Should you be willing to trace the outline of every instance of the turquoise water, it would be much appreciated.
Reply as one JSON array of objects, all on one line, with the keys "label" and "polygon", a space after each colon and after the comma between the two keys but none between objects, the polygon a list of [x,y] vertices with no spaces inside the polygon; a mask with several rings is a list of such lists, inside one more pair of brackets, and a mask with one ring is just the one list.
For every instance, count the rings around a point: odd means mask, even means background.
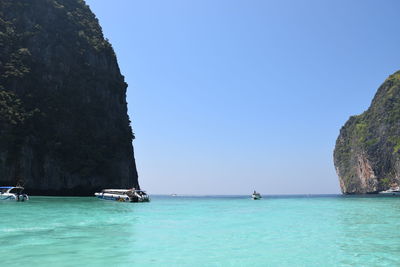
[{"label": "turquoise water", "polygon": [[272,197],[254,201],[246,197],[160,197],[152,197],[151,203],[122,203],[85,198],[32,197],[28,203],[0,202],[0,248],[1,266],[104,266],[129,266],[143,264],[147,266],[400,266],[400,198],[384,197]]}]

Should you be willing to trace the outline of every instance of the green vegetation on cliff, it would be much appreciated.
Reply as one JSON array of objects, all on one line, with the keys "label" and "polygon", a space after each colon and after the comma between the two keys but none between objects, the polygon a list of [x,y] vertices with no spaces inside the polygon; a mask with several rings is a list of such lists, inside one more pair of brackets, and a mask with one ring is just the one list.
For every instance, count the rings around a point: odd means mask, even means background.
[{"label": "green vegetation on cliff", "polygon": [[393,184],[399,184],[400,174],[400,72],[397,72],[388,77],[378,90],[368,110],[360,115],[351,117],[342,128],[335,147],[334,156],[335,165],[341,182],[342,191],[345,193],[369,193],[386,189]]},{"label": "green vegetation on cliff", "polygon": [[103,36],[99,23],[87,5],[81,0],[1,0],[0,6],[0,183],[13,183],[19,176],[33,188],[38,183],[37,192],[50,192],[53,185],[60,193],[73,194],[86,187],[90,190],[107,184],[111,186],[138,186],[131,141],[134,138],[127,113],[126,99],[126,84],[123,77],[120,73],[114,52],[110,44]]}]

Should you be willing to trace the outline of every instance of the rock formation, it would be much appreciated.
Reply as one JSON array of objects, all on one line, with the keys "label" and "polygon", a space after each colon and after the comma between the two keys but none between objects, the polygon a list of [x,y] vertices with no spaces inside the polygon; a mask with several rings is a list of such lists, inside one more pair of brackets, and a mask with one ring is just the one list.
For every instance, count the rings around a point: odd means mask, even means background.
[{"label": "rock formation", "polygon": [[342,192],[346,194],[352,194],[375,193],[400,184],[400,72],[397,72],[388,77],[378,90],[368,110],[360,115],[351,117],[342,128],[336,143],[334,154],[334,163],[340,182]]},{"label": "rock formation", "polygon": [[101,28],[95,16],[83,0],[0,0],[0,185],[13,185],[19,182],[24,183],[27,193],[47,195],[92,195],[94,191],[107,187],[125,188],[131,187],[139,188],[132,144],[133,136],[127,111],[126,94],[127,85],[121,75],[113,48],[103,36]]}]

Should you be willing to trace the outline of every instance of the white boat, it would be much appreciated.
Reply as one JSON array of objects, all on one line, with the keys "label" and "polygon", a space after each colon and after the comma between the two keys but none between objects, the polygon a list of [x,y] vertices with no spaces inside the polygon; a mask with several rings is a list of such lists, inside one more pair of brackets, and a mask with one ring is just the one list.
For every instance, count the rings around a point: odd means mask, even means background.
[{"label": "white boat", "polygon": [[254,191],[252,195],[252,199],[254,200],[258,200],[262,198],[261,194],[255,191]]},{"label": "white boat", "polygon": [[380,191],[379,194],[390,195],[400,195],[400,188],[398,185],[397,187],[393,187],[389,189],[384,191]]},{"label": "white boat", "polygon": [[110,200],[124,202],[149,202],[150,200],[149,196],[147,195],[145,191],[141,190],[136,190],[134,188],[130,189],[103,189],[101,192],[95,193],[95,196],[100,199],[106,200]]},{"label": "white boat", "polygon": [[4,187],[0,187],[0,200],[22,201],[28,200],[30,200],[29,199],[28,195],[23,193],[24,188],[19,186],[14,187],[12,186],[2,186]]}]

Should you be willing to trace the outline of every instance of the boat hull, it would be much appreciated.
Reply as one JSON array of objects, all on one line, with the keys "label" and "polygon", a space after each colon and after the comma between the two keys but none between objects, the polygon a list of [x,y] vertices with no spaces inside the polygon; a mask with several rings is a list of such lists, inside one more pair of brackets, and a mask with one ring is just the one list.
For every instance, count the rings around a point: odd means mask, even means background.
[{"label": "boat hull", "polygon": [[27,195],[23,195],[7,194],[0,194],[0,201],[21,201],[21,202],[29,200],[29,197]]},{"label": "boat hull", "polygon": [[400,195],[400,192],[379,192],[380,195]]},{"label": "boat hull", "polygon": [[113,194],[107,193],[95,193],[95,195],[98,199],[105,200],[123,202],[149,202],[149,198],[148,197],[146,198],[130,197],[126,195]]},{"label": "boat hull", "polygon": [[130,202],[130,200],[128,196],[124,196],[113,194],[109,194],[95,193],[96,197],[102,200],[118,201],[123,202]]}]

